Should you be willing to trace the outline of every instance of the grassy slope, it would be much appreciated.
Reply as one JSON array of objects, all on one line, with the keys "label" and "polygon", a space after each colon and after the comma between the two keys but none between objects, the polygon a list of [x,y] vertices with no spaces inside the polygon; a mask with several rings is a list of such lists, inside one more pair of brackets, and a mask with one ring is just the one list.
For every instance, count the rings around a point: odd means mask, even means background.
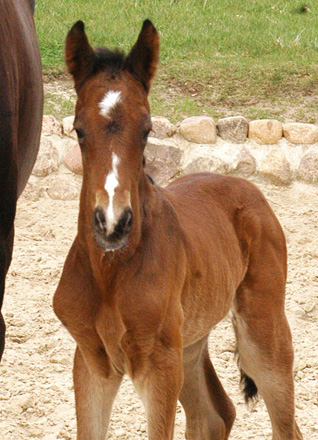
[{"label": "grassy slope", "polygon": [[50,75],[59,74],[64,71],[63,58],[63,48],[66,32],[78,18],[85,22],[88,35],[93,46],[119,47],[127,51],[135,40],[143,20],[149,17],[161,32],[161,65],[152,95],[153,114],[162,114],[176,121],[187,115],[207,113],[217,118],[223,116],[240,113],[250,118],[265,117],[274,117],[283,121],[290,119],[312,122],[317,121],[318,69],[318,6],[309,1],[310,12],[300,13],[302,2],[295,1],[255,0],[137,0],[131,1],[115,0],[37,0],[36,21],[45,72]]}]

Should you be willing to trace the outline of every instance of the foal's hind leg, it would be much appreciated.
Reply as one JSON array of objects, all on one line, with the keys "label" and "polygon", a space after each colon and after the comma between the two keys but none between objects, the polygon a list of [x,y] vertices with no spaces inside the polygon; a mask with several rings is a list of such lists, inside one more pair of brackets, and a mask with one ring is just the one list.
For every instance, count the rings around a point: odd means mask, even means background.
[{"label": "foal's hind leg", "polygon": [[243,381],[246,386],[245,392],[246,400],[258,391],[264,400],[271,419],[273,434],[273,440],[296,440],[303,439],[294,418],[293,350],[291,334],[284,310],[286,259],[284,251],[277,248],[270,242],[262,246],[262,251],[254,250],[251,254],[249,267],[245,278],[238,289],[234,303],[233,314],[233,323],[237,340],[240,365],[243,371]]},{"label": "foal's hind leg", "polygon": [[186,432],[187,440],[224,440],[228,439],[231,428],[235,418],[235,410],[233,405],[224,390],[217,376],[209,357],[207,342],[207,338],[205,338],[184,350],[184,383],[179,397],[180,401],[184,408],[186,415]]}]

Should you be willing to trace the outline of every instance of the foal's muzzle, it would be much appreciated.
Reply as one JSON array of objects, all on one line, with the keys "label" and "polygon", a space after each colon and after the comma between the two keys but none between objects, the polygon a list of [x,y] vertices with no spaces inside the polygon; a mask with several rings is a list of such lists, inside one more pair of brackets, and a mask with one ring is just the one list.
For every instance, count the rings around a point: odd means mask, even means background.
[{"label": "foal's muzzle", "polygon": [[102,208],[98,206],[94,211],[93,219],[93,223],[97,242],[98,242],[99,246],[108,251],[113,251],[121,248],[126,245],[128,238],[129,232],[131,231],[133,223],[133,213],[130,207],[125,208],[117,223],[113,229],[112,233],[110,234],[107,233],[107,223],[106,219],[105,212]]}]

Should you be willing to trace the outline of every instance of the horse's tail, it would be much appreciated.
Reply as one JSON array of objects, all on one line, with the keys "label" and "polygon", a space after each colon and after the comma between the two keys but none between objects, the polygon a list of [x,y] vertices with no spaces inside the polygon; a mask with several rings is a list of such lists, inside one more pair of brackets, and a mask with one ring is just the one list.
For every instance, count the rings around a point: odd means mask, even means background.
[{"label": "horse's tail", "polygon": [[247,403],[252,402],[256,400],[258,395],[258,390],[256,385],[254,381],[240,368],[241,378],[240,377],[240,382],[241,388],[244,394],[245,402]]},{"label": "horse's tail", "polygon": [[243,392],[246,404],[251,403],[252,403],[256,401],[258,396],[258,389],[253,379],[247,375],[241,367],[240,362],[238,350],[236,349],[235,357],[237,358],[238,368],[239,366],[241,376],[240,379],[240,386]]}]

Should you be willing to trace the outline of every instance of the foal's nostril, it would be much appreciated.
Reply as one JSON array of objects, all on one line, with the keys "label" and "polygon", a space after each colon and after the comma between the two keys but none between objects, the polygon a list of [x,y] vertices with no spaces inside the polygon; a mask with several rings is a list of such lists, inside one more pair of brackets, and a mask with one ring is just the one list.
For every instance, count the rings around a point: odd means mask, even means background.
[{"label": "foal's nostril", "polygon": [[126,208],[124,211],[117,224],[114,231],[114,235],[118,237],[122,237],[126,235],[131,231],[133,223],[133,213],[131,209],[132,208]]},{"label": "foal's nostril", "polygon": [[99,206],[94,210],[93,219],[94,227],[98,244],[102,247],[106,249],[111,250],[117,249],[124,246],[126,242],[128,235],[132,228],[133,222],[133,213],[130,207],[127,207],[123,212],[116,225],[113,230],[111,229],[112,225],[109,225],[107,231],[107,222],[106,215],[103,209]]},{"label": "foal's nostril", "polygon": [[126,226],[126,230],[129,232],[131,230],[133,223],[133,214],[131,209],[129,209],[128,213],[127,211]]},{"label": "foal's nostril", "polygon": [[103,210],[99,207],[97,207],[94,212],[94,225],[96,230],[101,234],[106,234],[107,229],[106,226],[106,218]]}]

